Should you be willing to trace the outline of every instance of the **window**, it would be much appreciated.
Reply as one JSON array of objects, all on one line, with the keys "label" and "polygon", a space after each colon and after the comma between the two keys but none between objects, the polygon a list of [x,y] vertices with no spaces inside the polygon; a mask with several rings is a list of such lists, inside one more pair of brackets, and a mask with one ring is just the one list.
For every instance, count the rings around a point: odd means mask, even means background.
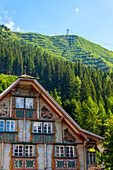
[{"label": "window", "polygon": [[25,156],[34,156],[34,146],[32,145],[26,145],[25,148]]},{"label": "window", "polygon": [[66,157],[74,157],[75,156],[74,151],[74,146],[66,146]]},{"label": "window", "polygon": [[15,103],[15,107],[18,108],[25,109],[23,108],[28,109],[33,109],[34,107],[34,99],[32,98],[16,97]]},{"label": "window", "polygon": [[23,156],[23,145],[14,145],[13,155],[16,156]]},{"label": "window", "polygon": [[16,97],[16,101],[15,106],[17,108],[24,108],[24,98]]},{"label": "window", "polygon": [[75,169],[76,167],[76,161],[74,160],[68,160],[67,163],[67,168],[68,168],[71,169],[69,168]]},{"label": "window", "polygon": [[25,113],[25,118],[33,118],[33,111],[29,110],[26,110]]},{"label": "window", "polygon": [[33,109],[34,108],[33,103],[34,103],[32,98],[26,98],[25,103],[25,108],[28,109]]},{"label": "window", "polygon": [[56,146],[56,156],[59,157],[64,157],[65,155],[64,150],[64,146]]},{"label": "window", "polygon": [[52,123],[44,123],[44,133],[52,133]]},{"label": "window", "polygon": [[56,163],[56,168],[59,168],[57,169],[62,168],[64,169],[65,167],[65,161],[63,160],[57,160]]},{"label": "window", "polygon": [[96,164],[96,153],[94,152],[88,152],[87,154],[87,158],[88,160],[87,159],[88,164]]},{"label": "window", "polygon": [[4,120],[0,120],[0,131],[4,131]]},{"label": "window", "polygon": [[14,162],[14,168],[23,168],[23,160],[19,159],[20,160],[15,159]]},{"label": "window", "polygon": [[42,133],[42,123],[40,122],[34,122],[33,131],[34,132],[38,133]]},{"label": "window", "polygon": [[25,168],[34,168],[34,160],[25,160]]},{"label": "window", "polygon": [[75,150],[75,146],[61,145],[56,145],[55,148],[55,156],[58,157],[75,157],[76,155]]},{"label": "window", "polygon": [[8,121],[7,119],[6,124],[6,131],[9,131],[14,132],[15,130],[15,122],[13,121]]}]

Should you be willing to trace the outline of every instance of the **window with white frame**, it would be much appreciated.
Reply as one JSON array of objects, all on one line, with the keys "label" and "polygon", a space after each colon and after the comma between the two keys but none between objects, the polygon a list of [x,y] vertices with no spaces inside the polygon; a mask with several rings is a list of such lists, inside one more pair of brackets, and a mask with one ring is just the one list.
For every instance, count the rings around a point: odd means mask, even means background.
[{"label": "window with white frame", "polygon": [[40,133],[42,133],[42,122],[34,122],[33,127],[33,132]]},{"label": "window with white frame", "polygon": [[4,120],[0,120],[0,131],[4,131]]},{"label": "window with white frame", "polygon": [[66,157],[74,157],[75,155],[74,146],[66,146]]},{"label": "window with white frame", "polygon": [[13,121],[7,120],[6,123],[6,131],[9,131],[14,132],[15,130],[15,121]]},{"label": "window with white frame", "polygon": [[32,145],[26,145],[25,148],[25,156],[34,156],[34,146]]},{"label": "window with white frame", "polygon": [[24,108],[24,98],[20,97],[16,97],[15,103],[15,107],[18,108]]},{"label": "window with white frame", "polygon": [[44,122],[44,133],[52,133],[52,123]]},{"label": "window with white frame", "polygon": [[64,157],[65,156],[64,147],[65,146],[56,146],[56,156],[59,157]]},{"label": "window with white frame", "polygon": [[13,152],[13,156],[23,156],[23,145],[14,145]]}]

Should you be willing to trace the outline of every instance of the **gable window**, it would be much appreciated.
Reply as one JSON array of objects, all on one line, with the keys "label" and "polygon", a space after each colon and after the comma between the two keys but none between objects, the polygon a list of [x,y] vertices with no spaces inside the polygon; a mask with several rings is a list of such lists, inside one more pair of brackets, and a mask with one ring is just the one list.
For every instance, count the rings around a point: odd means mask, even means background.
[{"label": "gable window", "polygon": [[8,121],[7,119],[6,124],[6,131],[9,131],[14,132],[15,130],[15,122],[13,121]]},{"label": "gable window", "polygon": [[64,152],[64,146],[56,146],[56,156],[59,157],[64,157],[65,153]]},{"label": "gable window", "polygon": [[75,156],[74,151],[74,146],[66,146],[66,157],[74,157]]},{"label": "gable window", "polygon": [[44,121],[44,133],[52,133],[52,123],[45,123]]},{"label": "gable window", "polygon": [[4,131],[4,120],[0,120],[0,131]]},{"label": "gable window", "polygon": [[23,156],[23,145],[14,145],[13,155],[16,156]]},{"label": "gable window", "polygon": [[30,98],[20,97],[16,97],[15,100],[15,108],[22,109],[34,109],[34,98]]},{"label": "gable window", "polygon": [[34,156],[34,146],[32,145],[26,145],[25,148],[25,156]]},{"label": "gable window", "polygon": [[15,103],[16,101],[15,106],[17,108],[24,108],[24,98],[18,97],[16,97],[16,99]]},{"label": "gable window", "polygon": [[38,133],[42,133],[42,123],[40,122],[34,122],[33,131],[34,132]]}]

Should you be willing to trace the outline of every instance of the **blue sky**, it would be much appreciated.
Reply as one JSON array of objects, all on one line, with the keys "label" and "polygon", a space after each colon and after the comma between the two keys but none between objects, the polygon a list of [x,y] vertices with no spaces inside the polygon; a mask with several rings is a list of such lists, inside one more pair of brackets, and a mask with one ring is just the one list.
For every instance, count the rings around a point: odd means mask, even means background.
[{"label": "blue sky", "polygon": [[104,47],[108,49],[113,50],[113,0],[0,0],[0,24],[4,24],[9,27],[12,31],[26,32],[30,32],[39,33],[45,35],[64,35],[67,33],[66,32],[67,27],[70,31],[69,33],[72,35],[77,35],[95,43],[99,44]]}]

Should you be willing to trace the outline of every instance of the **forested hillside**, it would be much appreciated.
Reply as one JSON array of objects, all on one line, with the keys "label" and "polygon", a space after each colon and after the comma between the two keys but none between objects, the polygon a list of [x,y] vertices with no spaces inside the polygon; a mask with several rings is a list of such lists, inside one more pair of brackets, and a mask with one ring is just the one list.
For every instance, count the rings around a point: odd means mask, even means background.
[{"label": "forested hillside", "polygon": [[[9,86],[13,82],[16,80],[17,76],[23,74],[23,68],[26,64],[27,68],[27,74],[35,77],[41,84],[69,114],[81,127],[87,130],[106,137],[107,141],[105,144],[105,148],[112,146],[113,130],[113,76],[113,71],[107,69],[112,68],[113,58],[113,53],[97,45],[91,43],[79,37],[75,36],[64,36],[50,37],[44,36],[37,34],[26,34],[14,33],[10,31],[7,27],[1,25],[0,30],[0,92],[1,92]],[[83,64],[90,65],[85,67]],[[90,67],[96,67],[96,70]],[[15,77],[8,74],[16,75]],[[71,59],[67,61],[65,58]],[[101,70],[106,70],[104,72]],[[69,61],[71,60],[75,62]]]}]

